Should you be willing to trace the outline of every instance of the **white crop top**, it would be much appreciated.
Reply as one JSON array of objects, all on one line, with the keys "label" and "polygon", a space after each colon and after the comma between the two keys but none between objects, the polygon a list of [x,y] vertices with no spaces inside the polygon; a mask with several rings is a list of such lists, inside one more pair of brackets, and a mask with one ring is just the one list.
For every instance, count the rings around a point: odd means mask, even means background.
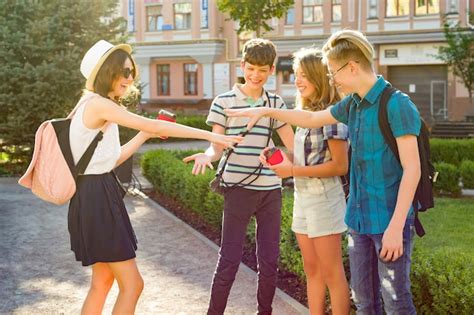
[{"label": "white crop top", "polygon": [[[121,149],[117,124],[111,122],[105,131],[102,139],[98,144],[84,174],[100,174],[107,173],[114,169],[115,165],[121,154]],[[84,110],[92,96],[82,96],[89,98],[78,108],[71,121],[70,132],[70,143],[74,162],[76,165],[87,148],[93,140],[101,128],[95,129],[90,129],[85,126],[83,122],[83,116]]]}]

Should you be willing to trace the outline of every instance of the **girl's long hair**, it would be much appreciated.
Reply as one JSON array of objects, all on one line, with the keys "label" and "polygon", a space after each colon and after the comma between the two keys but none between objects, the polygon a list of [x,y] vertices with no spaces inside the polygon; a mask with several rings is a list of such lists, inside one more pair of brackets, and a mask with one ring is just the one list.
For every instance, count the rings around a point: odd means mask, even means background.
[{"label": "girl's long hair", "polygon": [[308,98],[304,98],[298,93],[296,100],[296,104],[297,108],[313,111],[318,111],[324,109],[340,100],[340,97],[334,86],[330,85],[328,77],[328,71],[326,66],[322,61],[323,57],[322,50],[315,48],[304,48],[294,53],[293,68],[295,72],[299,68],[305,75],[307,80],[314,86],[315,90],[313,94]]}]

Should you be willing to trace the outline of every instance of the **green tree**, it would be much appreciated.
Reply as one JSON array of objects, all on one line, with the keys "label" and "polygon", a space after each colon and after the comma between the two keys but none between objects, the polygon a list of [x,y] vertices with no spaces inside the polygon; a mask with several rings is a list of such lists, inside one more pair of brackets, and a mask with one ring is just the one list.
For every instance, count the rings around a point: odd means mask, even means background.
[{"label": "green tree", "polygon": [[230,19],[240,22],[238,32],[239,34],[244,31],[255,31],[258,38],[262,35],[262,27],[265,32],[271,31],[272,27],[266,22],[272,18],[281,18],[294,3],[294,0],[218,0],[217,3],[218,9],[222,12],[229,13]]},{"label": "green tree", "polygon": [[1,0],[0,5],[0,152],[10,150],[9,155],[26,156],[31,152],[24,152],[18,148],[30,148],[34,142],[34,132],[42,121],[56,117],[63,117],[71,110],[79,98],[85,82],[80,72],[80,62],[87,49],[101,38],[113,42],[120,42],[124,40],[126,25],[124,18],[117,18],[115,13],[118,1],[114,0],[47,0],[43,1],[33,0]]},{"label": "green tree", "polygon": [[444,26],[444,32],[447,43],[447,46],[439,47],[437,58],[443,61],[448,65],[452,67],[454,74],[461,79],[462,82],[467,89],[469,94],[469,100],[471,108],[470,110],[471,114],[474,114],[473,94],[474,80],[474,32],[472,29],[461,27],[459,23],[453,26],[451,26],[445,19]]}]

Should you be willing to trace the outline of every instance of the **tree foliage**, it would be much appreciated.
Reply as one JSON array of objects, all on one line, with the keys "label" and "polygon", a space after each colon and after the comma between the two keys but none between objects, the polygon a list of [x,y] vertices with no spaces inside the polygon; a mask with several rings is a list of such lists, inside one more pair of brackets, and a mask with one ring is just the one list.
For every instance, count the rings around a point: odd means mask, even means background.
[{"label": "tree foliage", "polygon": [[437,58],[445,62],[450,66],[452,66],[454,74],[460,78],[467,89],[469,93],[469,98],[471,106],[474,106],[473,101],[474,75],[474,30],[461,27],[459,23],[453,26],[452,26],[445,20],[444,27],[444,33],[448,45],[444,47],[440,47],[438,53]]},{"label": "tree foliage", "polygon": [[281,18],[294,3],[294,0],[218,0],[217,3],[218,8],[221,12],[228,13],[231,19],[240,22],[238,32],[239,34],[244,31],[252,31],[256,32],[256,36],[259,37],[263,34],[261,32],[262,28],[265,32],[271,31],[272,27],[266,22],[272,18]]},{"label": "tree foliage", "polygon": [[56,117],[63,117],[70,111],[79,98],[85,82],[80,72],[80,62],[87,49],[100,39],[104,39],[114,42],[123,41],[126,27],[125,20],[117,17],[115,12],[118,2],[114,0],[43,0],[2,0],[0,4],[0,82],[0,142],[2,143],[0,151],[19,146],[28,147],[34,143],[34,132],[42,121]]}]

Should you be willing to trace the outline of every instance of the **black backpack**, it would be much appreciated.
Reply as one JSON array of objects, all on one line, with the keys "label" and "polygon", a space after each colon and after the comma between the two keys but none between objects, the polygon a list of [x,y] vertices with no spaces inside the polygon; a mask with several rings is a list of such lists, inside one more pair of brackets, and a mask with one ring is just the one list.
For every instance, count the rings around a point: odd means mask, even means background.
[{"label": "black backpack", "polygon": [[[420,159],[421,175],[415,194],[413,202],[413,206],[415,213],[415,227],[417,235],[421,237],[425,235],[425,231],[418,217],[418,212],[423,212],[434,207],[433,188],[433,183],[436,181],[437,173],[430,159],[429,131],[425,123],[422,118],[420,132],[417,138]],[[391,95],[399,90],[392,87],[386,87],[382,93],[378,113],[379,126],[385,141],[399,162],[400,160],[397,144],[389,124],[388,119],[387,105]],[[349,183],[349,178],[350,170],[347,175],[341,177],[344,190],[348,197]],[[349,162],[351,158],[351,147],[348,148]],[[350,103],[346,110],[349,111]]]}]

